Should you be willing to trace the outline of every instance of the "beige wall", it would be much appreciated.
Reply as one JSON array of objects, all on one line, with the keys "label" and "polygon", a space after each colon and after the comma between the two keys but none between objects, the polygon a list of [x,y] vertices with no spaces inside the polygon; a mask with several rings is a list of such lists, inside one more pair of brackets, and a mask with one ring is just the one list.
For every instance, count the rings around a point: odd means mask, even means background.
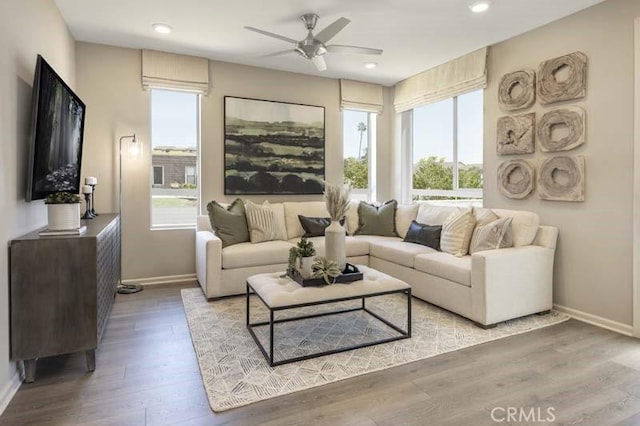
[{"label": "beige wall", "polygon": [[[542,223],[556,226],[560,229],[555,271],[554,303],[629,325],[632,325],[632,222],[633,144],[633,20],[640,15],[640,3],[636,0],[609,0],[601,4],[491,47],[488,66],[489,82],[485,97],[485,138],[484,157],[485,177],[484,206],[531,210],[540,213]],[[508,158],[496,156],[496,119],[505,114],[498,108],[497,97],[498,81],[504,73],[525,68],[536,69],[541,61],[576,51],[583,51],[589,58],[587,97],[576,103],[587,111],[587,143],[569,154],[586,156],[586,194],[584,203],[574,203],[542,201],[535,194],[524,201],[508,200],[497,191],[496,171],[500,162]],[[537,104],[529,111],[535,111],[538,117],[550,108]],[[538,147],[536,154],[522,158],[539,160],[548,156],[541,154]]]},{"label": "beige wall", "polygon": [[[77,60],[78,92],[87,105],[83,175],[97,175],[99,182],[96,204],[99,211],[117,211],[118,169],[116,144],[119,136],[136,132],[148,150],[150,133],[150,95],[141,89],[140,79],[141,55],[137,50],[77,42],[76,50]],[[282,101],[324,106],[326,121],[326,179],[331,182],[340,182],[342,175],[341,115],[339,105],[339,80],[211,61],[210,66],[211,90],[209,95],[201,98],[201,189],[202,211],[206,211],[206,203],[211,200],[230,201],[236,197],[224,197],[223,168],[223,99],[225,95]],[[123,275],[125,279],[162,277],[195,273],[194,230],[150,230],[149,170],[150,160],[149,152],[141,163],[127,162],[123,168]],[[378,143],[383,151],[389,140],[390,113],[383,113],[378,120]],[[384,181],[389,174],[389,162],[380,154],[378,164],[382,191],[388,191]],[[271,201],[320,199],[319,195],[268,197]],[[261,196],[245,197],[259,202],[266,198]]]},{"label": "beige wall", "polygon": [[37,54],[42,54],[68,84],[73,87],[75,79],[74,43],[66,26],[53,2],[41,0],[3,0],[0,4],[0,128],[3,136],[0,145],[0,209],[2,216],[0,223],[0,239],[6,250],[0,258],[0,405],[3,403],[16,370],[14,363],[9,362],[9,343],[8,258],[6,249],[11,239],[38,228],[46,224],[46,210],[42,201],[28,203],[24,202],[26,189],[26,172],[30,126],[32,87]]}]

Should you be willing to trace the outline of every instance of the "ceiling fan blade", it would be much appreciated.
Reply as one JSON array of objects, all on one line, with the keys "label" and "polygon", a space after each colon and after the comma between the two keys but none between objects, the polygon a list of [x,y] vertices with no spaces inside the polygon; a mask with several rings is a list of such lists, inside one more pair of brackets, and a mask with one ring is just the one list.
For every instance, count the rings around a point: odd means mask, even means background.
[{"label": "ceiling fan blade", "polygon": [[323,43],[327,43],[331,39],[350,23],[349,19],[341,17],[318,33],[315,37],[315,39]]},{"label": "ceiling fan blade", "polygon": [[316,67],[318,71],[325,71],[327,68],[326,63],[323,56],[316,56],[311,59],[311,61]]},{"label": "ceiling fan blade", "polygon": [[256,28],[248,26],[245,26],[244,28],[251,31],[270,37],[294,44],[298,44],[298,41],[285,36],[280,35],[263,30]]},{"label": "ceiling fan blade", "polygon": [[295,52],[296,51],[292,49],[288,49],[286,50],[280,51],[264,55],[259,56],[259,58],[264,58],[273,57]]},{"label": "ceiling fan blade", "polygon": [[380,55],[383,53],[383,49],[378,49],[363,47],[343,45],[330,45],[326,47],[328,52],[337,53],[363,54],[376,55]]}]

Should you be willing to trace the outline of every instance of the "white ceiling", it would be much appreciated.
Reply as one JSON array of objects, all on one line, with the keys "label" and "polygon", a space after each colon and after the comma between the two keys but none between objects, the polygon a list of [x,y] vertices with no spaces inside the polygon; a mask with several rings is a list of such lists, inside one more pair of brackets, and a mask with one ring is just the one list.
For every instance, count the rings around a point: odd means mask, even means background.
[{"label": "white ceiling", "polygon": [[[136,0],[55,0],[76,40],[135,48],[146,48],[202,56],[217,60],[335,78],[345,78],[391,85],[407,77],[482,47],[504,40],[598,3],[604,0],[493,0],[493,7],[485,14],[473,14],[468,7],[473,0]],[[287,49],[290,44],[245,30],[243,26],[252,26],[299,40],[307,36],[299,16],[310,11],[321,15],[315,33],[342,16],[353,21],[328,44],[344,44],[385,49],[382,56],[354,55],[331,53],[326,54],[327,72],[318,72],[310,62],[295,54],[268,58],[257,56]],[[174,27],[171,35],[161,35],[152,30],[151,23],[166,23]],[[378,62],[379,66],[372,70],[364,69],[363,64],[369,61]]]}]

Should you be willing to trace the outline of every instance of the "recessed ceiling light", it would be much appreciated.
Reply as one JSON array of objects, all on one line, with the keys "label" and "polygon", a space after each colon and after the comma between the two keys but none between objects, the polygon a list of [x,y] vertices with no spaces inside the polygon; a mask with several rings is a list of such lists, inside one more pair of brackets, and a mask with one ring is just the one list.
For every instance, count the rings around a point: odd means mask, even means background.
[{"label": "recessed ceiling light", "polygon": [[156,23],[152,25],[152,27],[156,32],[164,34],[168,34],[172,32],[172,27],[166,24],[160,23]]},{"label": "recessed ceiling light", "polygon": [[491,4],[491,0],[484,0],[480,1],[477,1],[469,5],[470,10],[475,13],[481,13],[486,11],[490,8]]},{"label": "recessed ceiling light", "polygon": [[376,68],[378,64],[374,62],[368,62],[364,64],[364,66],[365,68],[370,69]]}]

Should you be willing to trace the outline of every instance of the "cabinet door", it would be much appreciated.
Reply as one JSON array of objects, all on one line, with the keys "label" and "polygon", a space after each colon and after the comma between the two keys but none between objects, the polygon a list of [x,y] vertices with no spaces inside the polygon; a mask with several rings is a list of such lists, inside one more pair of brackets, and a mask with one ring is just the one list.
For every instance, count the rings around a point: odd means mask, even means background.
[{"label": "cabinet door", "polygon": [[96,238],[50,238],[48,239],[14,241],[10,247],[11,303],[11,355],[14,360],[28,359],[49,356],[95,348],[97,344],[96,291]]}]

